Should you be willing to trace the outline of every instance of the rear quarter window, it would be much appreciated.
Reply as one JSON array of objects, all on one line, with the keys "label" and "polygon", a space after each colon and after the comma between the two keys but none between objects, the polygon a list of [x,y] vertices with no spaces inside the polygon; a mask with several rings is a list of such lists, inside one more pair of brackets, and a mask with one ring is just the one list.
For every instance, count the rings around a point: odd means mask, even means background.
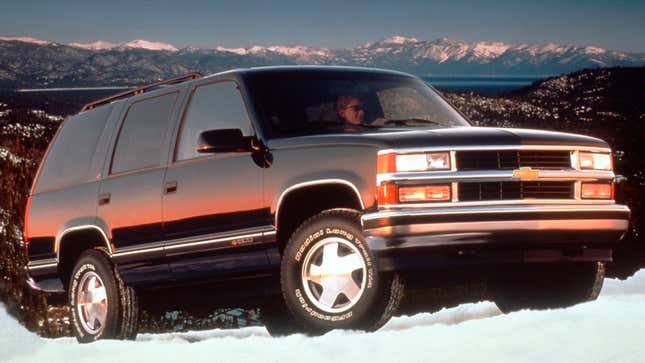
[{"label": "rear quarter window", "polygon": [[95,176],[89,174],[90,167],[95,153],[95,149],[104,130],[108,119],[113,109],[113,105],[108,105],[71,117],[65,121],[45,159],[35,189],[35,193],[56,189],[93,180]]},{"label": "rear quarter window", "polygon": [[111,175],[132,170],[158,166],[162,164],[163,143],[170,126],[171,114],[178,96],[178,92],[173,92],[137,101],[129,107],[122,125],[117,139],[111,166]]}]

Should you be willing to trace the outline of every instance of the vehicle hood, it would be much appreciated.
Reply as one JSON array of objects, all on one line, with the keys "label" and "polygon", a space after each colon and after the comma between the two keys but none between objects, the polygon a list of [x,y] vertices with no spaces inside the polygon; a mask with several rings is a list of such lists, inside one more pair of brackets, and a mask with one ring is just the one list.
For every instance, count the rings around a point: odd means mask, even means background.
[{"label": "vehicle hood", "polygon": [[603,140],[587,136],[569,133],[524,129],[481,127],[458,127],[449,128],[422,130],[380,130],[376,132],[344,134],[331,134],[297,137],[271,140],[270,147],[327,145],[368,144],[380,148],[403,148],[455,146],[493,146],[544,145],[571,146],[582,146],[608,148],[608,144]]}]

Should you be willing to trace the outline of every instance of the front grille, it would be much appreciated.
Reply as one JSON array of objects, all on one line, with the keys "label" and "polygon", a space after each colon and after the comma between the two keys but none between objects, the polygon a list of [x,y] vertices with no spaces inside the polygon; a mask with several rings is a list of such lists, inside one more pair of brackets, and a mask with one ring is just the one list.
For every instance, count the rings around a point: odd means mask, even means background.
[{"label": "front grille", "polygon": [[569,151],[553,151],[531,150],[500,150],[498,151],[458,151],[456,154],[456,164],[457,170],[487,170],[510,169],[517,169],[521,167],[530,167],[536,169],[567,169],[571,168],[571,157]]},{"label": "front grille", "polygon": [[524,199],[574,199],[574,182],[534,181],[529,181],[525,182],[517,181],[509,181],[507,182],[461,182],[458,186],[458,195],[459,201],[478,201],[501,200]]}]

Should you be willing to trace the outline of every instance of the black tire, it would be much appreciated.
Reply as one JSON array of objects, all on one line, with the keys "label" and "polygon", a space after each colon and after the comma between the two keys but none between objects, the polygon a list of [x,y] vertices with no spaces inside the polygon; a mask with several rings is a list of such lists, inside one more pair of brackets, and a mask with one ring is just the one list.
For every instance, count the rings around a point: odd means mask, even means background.
[{"label": "black tire", "polygon": [[[136,291],[124,284],[118,272],[103,249],[93,249],[85,252],[80,256],[74,268],[70,279],[68,299],[70,308],[72,330],[80,343],[89,343],[101,339],[135,340],[138,329],[138,302]],[[93,277],[104,290],[105,298],[100,300],[107,303],[105,322],[102,326],[95,318],[94,323],[88,323],[86,318],[80,316],[87,310],[78,304],[79,292]]]},{"label": "black tire", "polygon": [[580,263],[545,264],[521,266],[516,269],[507,271],[501,276],[489,282],[489,296],[493,299],[500,310],[505,313],[526,309],[537,310],[569,307],[584,302],[596,300],[602,288],[605,272],[604,265],[599,262],[584,262]]},{"label": "black tire", "polygon": [[[303,222],[291,236],[284,250],[281,266],[281,286],[285,304],[296,323],[295,327],[305,333],[316,335],[335,329],[353,329],[373,331],[384,325],[396,311],[403,296],[403,285],[398,274],[392,273],[378,273],[377,262],[364,240],[360,226],[360,214],[354,210],[344,209],[332,209],[320,213]],[[354,270],[351,266],[344,277],[344,286],[351,284],[354,292],[353,299],[348,298],[349,294],[343,287],[343,292],[329,293],[336,298],[325,307],[322,302],[325,288],[313,282],[305,282],[303,269],[308,258],[310,267],[318,261],[322,264],[325,246],[329,244],[336,246],[335,258],[342,258],[352,255],[352,263],[360,263],[361,268]],[[316,253],[323,253],[314,261]],[[317,300],[316,293],[320,295]]]}]

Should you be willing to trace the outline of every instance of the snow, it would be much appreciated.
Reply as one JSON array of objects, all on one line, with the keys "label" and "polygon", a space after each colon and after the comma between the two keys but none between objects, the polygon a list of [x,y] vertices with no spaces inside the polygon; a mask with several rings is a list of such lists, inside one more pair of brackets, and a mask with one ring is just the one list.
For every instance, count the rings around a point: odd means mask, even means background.
[{"label": "snow", "polygon": [[1,37],[0,35],[0,40],[5,41],[16,41],[35,44],[40,45],[47,45],[52,44],[52,42],[44,40],[31,37]]},{"label": "snow", "polygon": [[30,160],[22,157],[13,153],[9,150],[3,147],[0,147],[0,160],[7,160],[13,164],[26,163],[30,163]]},{"label": "snow", "polygon": [[68,44],[69,46],[93,50],[107,50],[119,48],[131,48],[153,50],[170,51],[175,52],[179,50],[176,47],[170,44],[158,42],[155,42],[139,39],[126,42],[118,43],[98,40],[100,41],[88,43],[82,43],[74,42]]},{"label": "snow", "polygon": [[588,46],[584,48],[584,52],[587,54],[602,54],[606,53],[606,50],[602,48],[598,47],[590,46]]},{"label": "snow", "polygon": [[51,115],[42,110],[30,110],[31,115],[32,114],[40,117],[49,119],[51,121],[61,121],[65,118],[63,116],[55,115]]},{"label": "snow", "polygon": [[244,55],[247,54],[247,50],[244,48],[227,48],[219,46],[214,49],[221,52],[227,52],[236,54],[240,55]]},{"label": "snow", "polygon": [[[4,126],[0,129],[0,136],[4,136],[7,135],[11,137],[15,137],[18,136],[26,138],[38,138],[42,137],[45,131],[45,127],[41,124],[30,124],[12,123]],[[49,120],[53,120],[52,117],[55,118],[60,116],[50,116]],[[0,146],[0,158],[2,155],[2,149]],[[22,160],[23,159],[17,156],[15,157]]]},{"label": "snow", "polygon": [[328,56],[330,52],[326,49],[320,49],[310,48],[305,46],[299,45],[293,46],[272,46],[265,48],[270,51],[281,54],[293,56],[309,56],[313,55],[318,56]]},{"label": "snow", "polygon": [[235,53],[241,55],[251,54],[252,55],[264,55],[269,52],[289,56],[303,57],[310,60],[312,56],[325,57],[329,57],[332,55],[329,49],[323,48],[311,48],[306,46],[300,45],[283,46],[279,45],[265,46],[260,46],[256,45],[248,48],[230,48],[218,47],[214,50]]},{"label": "snow", "polygon": [[179,50],[172,45],[166,43],[156,42],[138,39],[139,40],[134,40],[123,44],[123,47],[130,48],[138,48],[152,50],[177,51]]},{"label": "snow", "polygon": [[493,58],[498,57],[507,51],[511,46],[507,44],[499,42],[480,42],[475,44],[472,48],[472,52],[478,57],[483,58]]},{"label": "snow", "polygon": [[67,44],[69,45],[69,46],[93,50],[107,50],[112,49],[118,47],[122,43],[117,43],[99,40],[99,41],[88,43],[78,43],[76,42]]},{"label": "snow", "polygon": [[418,39],[414,38],[407,37],[401,36],[393,36],[386,38],[381,41],[382,43],[401,44],[410,43],[414,43],[418,42]]},{"label": "snow", "polygon": [[28,332],[6,313],[5,308],[0,308],[0,360],[15,362],[39,361],[62,362],[73,360],[79,362],[158,362],[193,361],[205,359],[221,362],[284,362],[288,361],[319,362],[371,361],[369,362],[476,361],[515,362],[582,361],[586,362],[615,361],[623,362],[642,361],[645,347],[642,343],[645,335],[642,324],[645,319],[645,269],[625,281],[607,279],[600,297],[597,301],[578,305],[570,308],[544,311],[525,311],[504,315],[490,302],[467,304],[435,313],[395,318],[377,332],[336,331],[315,338],[298,335],[280,338],[271,338],[263,327],[152,335],[142,333],[135,342],[102,341],[89,345],[78,345],[74,338],[44,339]]}]

